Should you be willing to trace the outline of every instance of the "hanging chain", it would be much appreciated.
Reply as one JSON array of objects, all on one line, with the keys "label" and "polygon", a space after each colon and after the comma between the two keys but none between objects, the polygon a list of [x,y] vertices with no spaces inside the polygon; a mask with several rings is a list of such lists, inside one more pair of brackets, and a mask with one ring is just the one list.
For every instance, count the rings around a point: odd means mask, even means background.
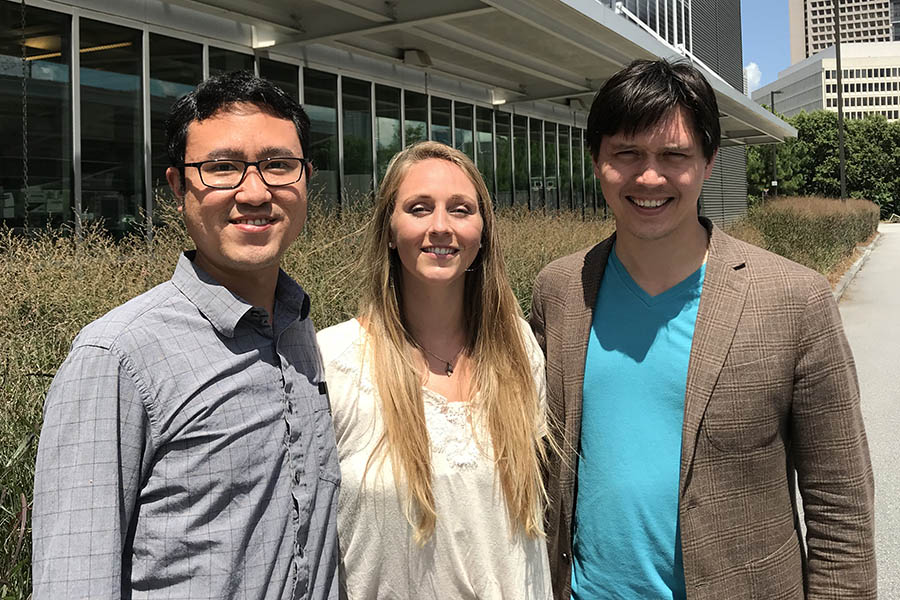
[{"label": "hanging chain", "polygon": [[26,1],[22,0],[21,5],[20,23],[21,31],[22,75],[22,144],[23,180],[25,225],[28,226],[29,192],[28,169],[29,165],[28,160],[28,146],[27,133],[28,129],[27,90],[28,68],[26,40]]}]

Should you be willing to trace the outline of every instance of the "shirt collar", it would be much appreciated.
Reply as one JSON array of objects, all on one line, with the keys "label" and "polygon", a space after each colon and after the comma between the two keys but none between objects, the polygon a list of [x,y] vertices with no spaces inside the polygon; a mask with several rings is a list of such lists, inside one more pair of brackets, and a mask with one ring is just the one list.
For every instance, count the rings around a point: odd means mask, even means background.
[{"label": "shirt collar", "polygon": [[[193,262],[196,251],[185,251],[179,258],[172,280],[177,289],[193,304],[218,332],[229,338],[233,338],[238,322],[254,307],[249,303],[220,284]],[[294,318],[305,319],[308,315],[310,307],[309,297],[297,283],[280,269],[276,288],[276,303]]]}]

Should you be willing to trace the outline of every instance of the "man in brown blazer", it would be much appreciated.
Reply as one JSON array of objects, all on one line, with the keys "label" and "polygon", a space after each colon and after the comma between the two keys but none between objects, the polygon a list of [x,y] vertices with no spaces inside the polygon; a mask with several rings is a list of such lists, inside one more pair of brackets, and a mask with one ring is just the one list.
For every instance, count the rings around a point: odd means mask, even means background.
[{"label": "man in brown blazer", "polygon": [[711,171],[720,140],[719,117],[714,92],[698,70],[684,63],[636,61],[607,81],[594,100],[588,123],[588,143],[604,196],[616,219],[616,234],[593,247],[549,264],[538,277],[533,296],[531,324],[545,352],[551,425],[562,450],[548,468],[547,534],[556,600],[583,598],[688,598],[692,600],[876,598],[873,522],[873,481],[853,361],[829,284],[818,273],[730,237],[697,213],[700,190]]}]

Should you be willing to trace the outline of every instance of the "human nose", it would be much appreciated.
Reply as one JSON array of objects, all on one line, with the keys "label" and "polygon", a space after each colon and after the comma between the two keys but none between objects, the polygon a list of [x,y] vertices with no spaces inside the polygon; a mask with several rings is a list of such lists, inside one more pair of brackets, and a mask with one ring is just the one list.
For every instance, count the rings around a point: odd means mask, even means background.
[{"label": "human nose", "polygon": [[450,222],[448,213],[446,207],[438,206],[433,210],[429,230],[431,233],[438,234],[448,233],[450,230]]},{"label": "human nose", "polygon": [[650,158],[641,163],[636,179],[636,182],[642,185],[653,186],[665,184],[665,177],[657,160]]},{"label": "human nose", "polygon": [[237,190],[238,192],[234,198],[238,201],[253,204],[261,204],[267,202],[271,199],[271,194],[269,188],[263,180],[257,165],[248,165],[243,179]]}]

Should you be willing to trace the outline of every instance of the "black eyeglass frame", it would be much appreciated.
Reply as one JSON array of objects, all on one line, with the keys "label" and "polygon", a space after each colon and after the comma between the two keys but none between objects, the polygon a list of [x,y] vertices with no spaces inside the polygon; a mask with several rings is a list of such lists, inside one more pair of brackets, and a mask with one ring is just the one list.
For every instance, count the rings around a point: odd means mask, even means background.
[{"label": "black eyeglass frame", "polygon": [[[303,175],[312,165],[312,159],[287,156],[285,157],[269,157],[255,161],[247,161],[239,159],[221,158],[189,163],[181,163],[180,168],[191,167],[196,167],[202,184],[208,188],[228,190],[238,188],[243,182],[250,166],[256,167],[258,173],[264,184],[270,187],[283,187],[295,184],[301,180]],[[224,162],[239,163],[243,164],[243,171],[240,178],[236,184],[232,186],[221,186],[209,185],[204,181],[201,167],[205,164],[213,163]],[[267,181],[259,164],[276,160],[295,160],[300,161],[301,167],[297,179],[289,183],[272,184]]]}]

